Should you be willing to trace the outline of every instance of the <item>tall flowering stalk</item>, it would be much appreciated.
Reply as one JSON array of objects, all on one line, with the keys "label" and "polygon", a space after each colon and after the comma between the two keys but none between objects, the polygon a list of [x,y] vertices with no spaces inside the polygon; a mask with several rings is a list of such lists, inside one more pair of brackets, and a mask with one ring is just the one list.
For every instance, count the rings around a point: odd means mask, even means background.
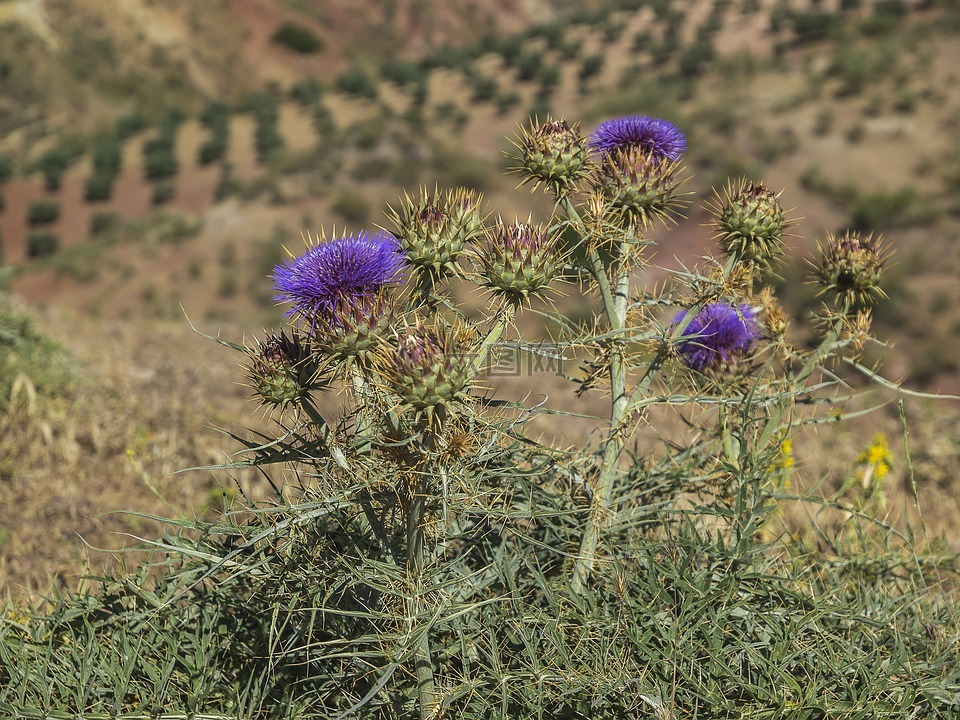
[{"label": "tall flowering stalk", "polygon": [[[769,289],[753,290],[784,250],[783,235],[790,224],[777,193],[746,179],[730,185],[712,204],[718,258],[709,272],[678,271],[673,291],[650,292],[634,286],[654,223],[671,219],[680,210],[685,134],[668,120],[632,115],[601,123],[588,138],[564,121],[547,117],[520,132],[516,160],[525,181],[554,195],[553,223],[486,218],[474,192],[423,190],[387,211],[392,230],[311,242],[304,253],[275,268],[275,292],[295,326],[291,335],[272,336],[250,351],[249,377],[259,397],[279,414],[292,412],[312,439],[323,452],[301,451],[296,441],[277,441],[289,454],[327,478],[330,458],[346,486],[336,508],[356,507],[376,582],[363,583],[363,615],[378,618],[378,596],[397,586],[382,612],[399,628],[384,671],[359,704],[371,701],[402,665],[414,684],[407,698],[422,720],[456,707],[474,661],[459,618],[516,593],[512,544],[524,537],[547,554],[558,537],[566,558],[573,543],[580,544],[570,564],[546,562],[545,582],[559,581],[571,595],[586,596],[617,562],[611,545],[636,524],[641,502],[674,503],[680,490],[713,493],[735,549],[744,552],[763,524],[771,500],[770,470],[781,462],[797,395],[814,381],[824,362],[849,348],[859,352],[869,334],[867,305],[877,296],[885,258],[878,241],[849,234],[824,240],[813,274],[826,297],[823,338],[817,349],[805,354],[788,345],[786,316]],[[479,378],[487,360],[531,302],[550,296],[553,283],[564,273],[578,274],[597,293],[602,314],[597,327],[568,341],[590,353],[579,388],[605,384],[611,397],[598,451],[577,456],[584,472],[561,471],[578,482],[587,506],[563,508],[555,536],[536,536],[542,508],[533,497],[556,490],[558,479],[547,468],[557,455],[522,435],[528,409],[509,422],[492,411]],[[666,458],[654,473],[623,468],[634,425],[656,407],[676,405],[708,417],[696,442]],[[459,308],[450,282],[472,280],[491,302],[483,318],[471,321]],[[339,385],[351,396],[340,423],[327,423],[312,397]],[[642,486],[673,462],[690,473],[668,490]],[[464,678],[441,677],[452,657],[461,665]],[[516,494],[509,484],[525,474],[539,479]],[[356,642],[369,649],[373,631]],[[447,609],[449,624],[437,630]]]}]

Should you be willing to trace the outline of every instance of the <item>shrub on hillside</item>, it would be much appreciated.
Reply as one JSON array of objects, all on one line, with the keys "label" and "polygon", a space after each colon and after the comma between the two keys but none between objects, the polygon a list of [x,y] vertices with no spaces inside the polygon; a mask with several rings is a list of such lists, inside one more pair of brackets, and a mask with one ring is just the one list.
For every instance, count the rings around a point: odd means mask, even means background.
[{"label": "shrub on hillside", "polygon": [[90,222],[90,234],[94,236],[104,233],[116,227],[120,223],[121,219],[117,213],[113,212],[96,212],[91,215]]},{"label": "shrub on hillside", "polygon": [[317,78],[311,77],[297,82],[290,88],[289,95],[291,100],[304,107],[313,107],[321,101],[324,93],[324,86]]},{"label": "shrub on hillside", "polygon": [[43,258],[53,255],[59,248],[59,238],[56,234],[49,232],[33,232],[28,235],[26,245],[26,253],[29,258]]},{"label": "shrub on hillside", "polygon": [[7,182],[13,177],[14,165],[12,158],[4,154],[0,154],[0,184]]},{"label": "shrub on hillside", "polygon": [[130,138],[148,128],[149,124],[148,120],[141,114],[135,112],[117,119],[115,126],[115,133],[118,140],[122,141]]},{"label": "shrub on hillside", "polygon": [[34,225],[48,224],[54,222],[59,218],[61,209],[60,203],[55,200],[39,200],[29,203],[27,210],[27,219],[29,224]]},{"label": "shrub on hillside", "polygon": [[278,27],[271,36],[272,42],[285,47],[299,54],[314,54],[323,50],[325,43],[308,28],[295,22],[285,22]]},{"label": "shrub on hillside", "polygon": [[334,83],[335,87],[342,92],[362,98],[371,99],[376,99],[378,92],[376,82],[366,71],[359,67],[355,66],[346,70],[336,77]]}]

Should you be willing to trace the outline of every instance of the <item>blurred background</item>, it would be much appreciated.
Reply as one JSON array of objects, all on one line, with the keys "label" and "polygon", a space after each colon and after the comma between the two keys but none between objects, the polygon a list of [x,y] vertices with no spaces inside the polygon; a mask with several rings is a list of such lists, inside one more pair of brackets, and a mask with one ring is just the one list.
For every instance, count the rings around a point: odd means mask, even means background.
[{"label": "blurred background", "polygon": [[[0,0],[0,507],[0,591],[12,597],[76,585],[84,571],[115,560],[100,551],[157,531],[148,519],[114,511],[212,517],[264,482],[251,474],[177,471],[230,460],[239,445],[216,427],[241,434],[266,426],[243,384],[237,356],[191,330],[239,342],[280,324],[269,277],[275,264],[303,247],[301,233],[354,231],[388,224],[383,210],[424,186],[475,188],[498,214],[546,219],[551,206],[543,196],[518,188],[506,154],[519,126],[552,113],[590,130],[603,119],[634,112],[666,118],[687,132],[690,208],[675,228],[655,233],[660,243],[646,272],[651,283],[717,252],[704,203],[732,177],[765,181],[797,218],[788,261],[772,281],[794,321],[796,342],[805,342],[818,300],[805,259],[825,233],[853,229],[881,234],[895,254],[883,284],[890,298],[874,311],[875,334],[890,346],[869,352],[886,376],[920,392],[960,393],[960,82],[960,3],[956,0],[318,0]],[[858,423],[834,426],[795,443],[797,483],[841,487],[880,432],[891,450],[890,513],[911,508],[913,482],[919,487],[925,521],[956,548],[960,539],[956,469],[960,454],[960,410],[954,401],[912,398],[905,407],[907,443],[896,403]],[[576,320],[590,318],[594,305],[571,284],[554,303]],[[543,427],[544,434],[579,443],[587,429]],[[549,340],[554,329],[530,315],[525,331]],[[608,400],[599,391],[578,407],[601,412]],[[467,307],[487,302],[480,295],[463,295]]]}]

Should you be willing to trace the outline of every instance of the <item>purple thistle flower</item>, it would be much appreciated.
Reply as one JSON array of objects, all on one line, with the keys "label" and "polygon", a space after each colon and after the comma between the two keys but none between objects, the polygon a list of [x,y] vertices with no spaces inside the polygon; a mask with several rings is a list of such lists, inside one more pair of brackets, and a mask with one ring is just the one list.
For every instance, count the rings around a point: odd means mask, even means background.
[{"label": "purple thistle flower", "polygon": [[[730,361],[737,355],[749,352],[760,335],[757,309],[745,304],[734,306],[722,301],[707,305],[693,318],[682,332],[678,350],[686,365],[701,372]],[[681,311],[672,323],[677,326],[686,316],[688,311]]]},{"label": "purple thistle flower", "polygon": [[340,305],[354,306],[370,298],[382,287],[396,281],[406,262],[397,239],[383,231],[373,235],[362,231],[359,235],[338,238],[311,247],[301,256],[275,267],[273,278],[276,301],[293,303],[294,307],[285,313],[284,318],[298,313],[314,327],[319,318],[337,327],[336,310]]},{"label": "purple thistle flower", "polygon": [[666,158],[673,162],[679,160],[686,148],[686,139],[684,133],[673,124],[665,120],[639,115],[611,119],[600,124],[591,135],[589,141],[590,147],[604,156],[609,155],[616,150],[634,147],[638,147],[654,156],[658,160]]}]

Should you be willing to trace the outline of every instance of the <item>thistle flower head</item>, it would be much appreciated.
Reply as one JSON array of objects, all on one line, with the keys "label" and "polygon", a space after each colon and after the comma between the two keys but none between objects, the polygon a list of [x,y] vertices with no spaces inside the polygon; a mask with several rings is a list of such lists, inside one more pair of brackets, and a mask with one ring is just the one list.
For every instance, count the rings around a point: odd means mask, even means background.
[{"label": "thistle flower head", "polygon": [[371,234],[364,232],[357,235],[338,238],[313,245],[302,255],[276,267],[273,276],[276,301],[294,304],[283,316],[298,315],[314,329],[319,325],[334,325],[339,322],[336,310],[371,297],[385,286],[397,282],[406,262],[396,239],[386,233]]},{"label": "thistle flower head", "polygon": [[541,226],[523,222],[505,223],[501,221],[487,233],[488,245],[480,256],[484,284],[512,302],[519,303],[542,290],[557,276],[561,261],[555,242]]},{"label": "thistle flower head", "polygon": [[325,388],[326,384],[319,365],[307,341],[296,332],[289,335],[282,333],[269,335],[246,350],[248,358],[247,376],[250,386],[263,404],[282,409],[289,406],[298,406],[312,391]]},{"label": "thistle flower head", "polygon": [[724,192],[724,197],[711,206],[715,219],[714,224],[721,247],[728,256],[761,267],[767,267],[782,253],[783,245],[781,238],[784,230],[789,224],[779,200],[779,194],[771,191],[761,183],[742,180],[736,185],[729,184]]},{"label": "thistle flower head", "polygon": [[626,146],[614,149],[603,158],[596,175],[595,184],[603,198],[614,208],[624,213],[627,219],[644,226],[653,218],[669,217],[671,207],[675,202],[676,191],[681,182],[677,177],[680,167],[677,162],[663,159],[655,153],[640,146]]},{"label": "thistle flower head", "polygon": [[392,351],[387,355],[384,370],[393,390],[406,405],[431,416],[436,408],[449,405],[463,398],[472,378],[469,353],[454,329],[418,324],[405,328],[396,334],[396,344]]},{"label": "thistle flower head", "polygon": [[389,215],[396,229],[400,244],[410,263],[421,272],[437,277],[455,271],[457,260],[467,245],[481,233],[483,222],[479,209],[480,197],[471,191],[461,188],[454,191],[429,193],[422,187],[417,199],[406,195],[399,209],[390,209]]},{"label": "thistle flower head", "polygon": [[[681,333],[678,350],[683,361],[687,366],[702,372],[715,369],[751,351],[760,335],[760,326],[758,320],[758,310],[746,304],[732,305],[723,301],[706,305],[689,322]],[[674,320],[674,326],[686,319],[687,311],[681,311]]]},{"label": "thistle flower head", "polygon": [[518,160],[521,164],[521,169],[527,173],[526,181],[532,181],[537,186],[543,183],[550,187],[556,195],[562,196],[585,174],[587,162],[586,145],[578,123],[571,127],[565,120],[549,118],[541,122],[534,122],[530,130],[522,129],[518,140],[515,144],[519,152]]},{"label": "thistle flower head", "polygon": [[858,233],[847,232],[839,237],[829,234],[823,243],[818,243],[820,258],[816,268],[817,278],[824,292],[831,292],[841,304],[855,306],[870,305],[875,296],[884,296],[880,283],[887,255],[883,250],[881,239],[871,236],[861,237]]},{"label": "thistle flower head", "polygon": [[686,149],[686,139],[684,133],[670,122],[662,119],[639,115],[633,115],[608,120],[600,124],[591,135],[589,141],[590,147],[603,156],[627,149],[638,149],[648,153],[652,162],[667,160],[677,163]]}]

